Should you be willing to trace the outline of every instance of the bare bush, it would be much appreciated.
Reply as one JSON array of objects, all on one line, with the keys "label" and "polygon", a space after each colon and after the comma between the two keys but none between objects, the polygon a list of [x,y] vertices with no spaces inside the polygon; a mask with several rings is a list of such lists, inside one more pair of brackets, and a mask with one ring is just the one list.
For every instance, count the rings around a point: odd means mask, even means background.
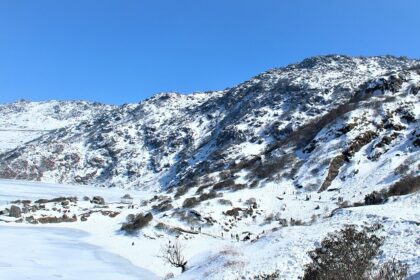
[{"label": "bare bush", "polygon": [[383,239],[371,234],[369,229],[364,229],[359,231],[353,226],[346,226],[338,231],[331,233],[321,242],[321,246],[308,253],[312,262],[306,265],[303,280],[364,280],[369,279],[368,275],[372,270],[374,266],[374,259],[378,253],[380,248],[383,243]]},{"label": "bare bush", "polygon": [[161,253],[160,257],[166,262],[175,267],[180,268],[181,268],[182,272],[185,272],[187,263],[183,253],[184,247],[178,240],[173,241],[175,242],[170,242],[170,241],[161,248]]}]

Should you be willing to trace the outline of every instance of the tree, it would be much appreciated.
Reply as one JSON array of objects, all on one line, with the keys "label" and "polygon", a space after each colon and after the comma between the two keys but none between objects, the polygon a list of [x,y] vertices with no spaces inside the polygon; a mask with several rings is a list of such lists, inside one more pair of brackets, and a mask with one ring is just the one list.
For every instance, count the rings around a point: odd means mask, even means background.
[{"label": "tree", "polygon": [[177,240],[173,242],[169,242],[161,248],[161,255],[160,257],[166,262],[175,267],[180,268],[181,268],[182,272],[185,272],[186,268],[187,262],[183,254],[184,246]]},{"label": "tree", "polygon": [[374,266],[374,260],[379,251],[379,249],[383,243],[383,239],[369,233],[368,229],[364,229],[359,231],[353,226],[346,226],[338,231],[331,233],[321,242],[321,246],[308,253],[312,262],[306,265],[303,280],[364,280],[369,279],[369,274],[372,270]]}]

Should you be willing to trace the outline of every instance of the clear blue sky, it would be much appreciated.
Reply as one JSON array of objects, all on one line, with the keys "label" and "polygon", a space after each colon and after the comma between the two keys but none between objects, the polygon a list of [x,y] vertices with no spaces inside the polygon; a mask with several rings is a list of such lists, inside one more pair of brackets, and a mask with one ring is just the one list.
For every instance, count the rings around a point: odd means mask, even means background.
[{"label": "clear blue sky", "polygon": [[420,58],[420,1],[416,0],[251,0],[152,0],[148,1],[112,0],[0,0],[0,102],[9,102],[22,98],[30,100],[65,99],[85,99],[117,104],[140,101],[158,92],[173,91],[184,93],[195,91],[223,89],[234,85],[270,68],[282,66],[314,55],[334,53],[352,55],[379,55],[386,54],[403,55],[415,58]]}]

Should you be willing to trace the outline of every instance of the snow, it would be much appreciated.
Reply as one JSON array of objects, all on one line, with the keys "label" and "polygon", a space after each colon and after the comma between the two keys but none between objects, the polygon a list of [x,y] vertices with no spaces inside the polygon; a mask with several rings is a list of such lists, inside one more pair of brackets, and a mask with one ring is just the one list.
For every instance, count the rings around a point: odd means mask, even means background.
[{"label": "snow", "polygon": [[6,129],[0,129],[1,138],[0,143],[0,153],[8,151],[13,149],[42,135],[49,131],[39,130],[29,130],[31,131],[26,130]]},{"label": "snow", "polygon": [[6,280],[37,279],[51,280],[62,279],[70,280],[93,279],[113,280],[117,279],[124,280],[139,280],[137,279],[152,280],[159,279],[155,274],[132,264],[127,260],[120,256],[108,252],[96,246],[86,243],[84,240],[88,234],[80,230],[48,227],[36,227],[8,226],[0,225],[0,242],[3,253],[0,256],[0,279]]},{"label": "snow", "polygon": [[[420,193],[390,198],[386,204],[343,208],[344,202],[350,206],[364,201],[365,195],[384,190],[405,176],[419,174],[420,150],[414,141],[418,134],[419,103],[417,95],[411,93],[410,88],[419,86],[420,76],[416,71],[399,71],[403,77],[400,91],[379,90],[344,114],[336,116],[310,135],[312,140],[307,147],[297,147],[288,137],[291,132],[307,132],[301,128],[313,123],[338,106],[346,103],[369,81],[372,89],[383,84],[392,76],[388,72],[412,65],[415,61],[398,62],[397,58],[350,58],[341,55],[310,59],[302,63],[268,71],[231,89],[188,95],[162,93],[140,103],[113,107],[85,103],[35,102],[19,102],[0,106],[0,172],[6,177],[40,180],[44,183],[0,179],[0,210],[10,207],[11,201],[18,200],[77,196],[79,201],[66,204],[47,202],[42,208],[23,214],[22,220],[0,215],[0,248],[10,246],[8,239],[30,235],[27,245],[14,255],[10,262],[0,261],[12,269],[6,278],[35,271],[53,276],[62,265],[60,250],[71,256],[80,255],[84,263],[78,276],[87,273],[88,263],[96,270],[109,261],[121,263],[122,271],[110,265],[109,278],[124,279],[149,271],[162,278],[168,273],[174,273],[176,279],[251,279],[256,275],[280,270],[281,279],[296,279],[302,275],[304,266],[309,260],[307,252],[319,244],[323,237],[347,224],[365,225],[380,224],[384,227],[377,232],[386,240],[377,262],[383,262],[394,257],[410,265],[411,275],[420,272]],[[163,245],[177,238],[184,246],[189,269],[182,274],[159,257]],[[328,174],[333,159],[341,155],[364,135],[370,133],[375,135],[346,158],[346,162],[336,168],[337,174],[326,191],[318,192]],[[120,229],[128,214],[153,213],[153,220],[136,235],[124,235]],[[77,217],[77,221],[54,224],[30,224],[30,218],[61,217],[64,212]],[[191,209],[184,209],[183,202],[188,198],[208,194],[213,190],[217,198],[203,200]],[[258,175],[258,166],[271,163],[281,166],[274,175]],[[212,189],[217,182],[229,179],[243,189]],[[177,216],[178,212],[190,210],[200,214],[198,220],[188,221]],[[166,211],[158,211],[154,208],[167,198],[173,207]],[[107,205],[95,205],[84,197],[102,196]],[[190,231],[181,233],[162,230],[155,226],[162,223],[172,229],[179,228]],[[125,193],[133,197],[132,207],[119,202]],[[244,211],[237,218],[225,213],[235,208]],[[404,110],[414,115],[416,122],[404,120]],[[179,187],[188,187],[184,194],[175,195]],[[244,159],[262,158],[252,165]],[[61,277],[73,276],[66,267]],[[44,266],[35,267],[35,256]],[[90,215],[86,221],[80,218],[86,214]],[[246,202],[256,200],[255,207]],[[94,275],[94,279],[108,276]],[[242,214],[252,209],[252,214]],[[106,211],[117,215],[112,217]]]},{"label": "snow", "polygon": [[[330,211],[325,211],[323,206],[329,206],[331,211],[335,204],[327,199],[310,201],[303,201],[304,194],[293,194],[293,186],[270,183],[261,189],[246,189],[239,192],[226,192],[224,198],[232,201],[238,207],[251,197],[256,197],[259,209],[265,214],[255,222],[250,218],[237,221],[231,232],[222,235],[218,224],[212,227],[203,227],[200,234],[184,234],[178,238],[185,247],[185,255],[188,260],[188,270],[183,274],[177,269],[171,267],[159,258],[161,247],[175,237],[153,229],[153,225],[160,222],[189,229],[186,225],[170,217],[155,215],[151,225],[134,236],[122,234],[119,229],[127,214],[141,212],[145,207],[138,207],[138,201],[152,197],[154,193],[129,191],[137,209],[119,208],[119,199],[128,191],[116,188],[111,189],[15,181],[11,180],[0,180],[0,200],[4,203],[12,198],[29,199],[63,196],[101,195],[108,200],[107,209],[113,211],[120,209],[121,214],[114,218],[95,213],[85,222],[37,225],[9,223],[13,218],[0,220],[0,247],[13,254],[4,255],[0,260],[0,279],[18,279],[15,275],[36,279],[41,275],[45,275],[46,279],[54,279],[60,275],[64,279],[140,279],[158,279],[170,272],[174,273],[177,279],[222,279],[231,280],[280,270],[281,279],[295,279],[302,274],[304,265],[309,261],[307,252],[312,249],[330,232],[342,228],[345,224],[370,225],[378,222],[384,227],[379,234],[386,237],[382,255],[377,261],[384,261],[395,257],[410,265],[410,270],[413,274],[420,271],[419,225],[420,215],[420,194],[413,194],[392,199],[386,204],[342,209],[329,218]],[[321,204],[320,215],[316,220],[301,226],[280,227],[271,223],[263,223],[263,219],[271,213],[275,213],[287,204],[281,215],[283,219],[300,219],[307,222],[315,206]],[[215,200],[196,208],[203,215],[212,214],[213,218],[219,221],[227,220],[220,212],[231,208],[217,204]],[[78,215],[90,206],[89,202],[79,201],[77,207],[70,207],[71,212]],[[239,235],[241,239],[247,231],[252,233],[253,242],[236,241],[231,235]],[[38,215],[51,215],[51,205],[46,210],[40,211]]]},{"label": "snow", "polygon": [[84,101],[58,101],[52,100],[45,102],[37,102],[19,101],[7,104],[0,104],[0,136],[0,153],[12,150],[17,147],[23,144],[33,140],[55,129],[66,127],[91,118],[100,113],[111,110],[113,106],[96,103],[92,103]]},{"label": "snow", "polygon": [[82,200],[84,196],[92,197],[95,196],[101,196],[108,202],[119,202],[122,196],[128,193],[135,199],[141,199],[150,196],[150,192],[138,190],[131,190],[129,191],[117,188],[102,188],[90,186],[65,185],[61,184],[50,184],[46,183],[11,180],[0,179],[0,205],[8,204],[12,201],[17,200],[26,200],[24,199],[35,200],[45,198],[49,199],[61,196],[75,196]]}]

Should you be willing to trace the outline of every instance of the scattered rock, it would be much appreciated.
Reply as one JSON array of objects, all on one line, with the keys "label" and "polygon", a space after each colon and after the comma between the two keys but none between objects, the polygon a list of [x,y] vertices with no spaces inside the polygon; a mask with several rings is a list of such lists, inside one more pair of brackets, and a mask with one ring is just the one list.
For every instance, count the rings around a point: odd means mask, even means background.
[{"label": "scattered rock", "polygon": [[22,213],[21,208],[15,205],[12,205],[10,209],[9,216],[12,217],[16,218],[20,218]]},{"label": "scattered rock", "polygon": [[42,217],[37,219],[38,222],[42,224],[53,223],[71,222],[76,222],[77,220],[76,214],[71,217],[69,217],[65,214],[64,213],[62,217]]},{"label": "scattered rock", "polygon": [[239,214],[242,210],[243,212],[243,209],[237,207],[226,211],[227,212],[224,212],[225,215],[232,216],[239,216]]},{"label": "scattered rock", "polygon": [[91,203],[102,205],[106,204],[105,203],[105,201],[103,197],[99,196],[94,196],[91,201]]},{"label": "scattered rock", "polygon": [[68,200],[70,202],[77,202],[77,197],[56,197],[58,198],[48,199],[40,199],[35,201],[35,203],[40,204],[42,204],[54,202],[59,203]]}]

